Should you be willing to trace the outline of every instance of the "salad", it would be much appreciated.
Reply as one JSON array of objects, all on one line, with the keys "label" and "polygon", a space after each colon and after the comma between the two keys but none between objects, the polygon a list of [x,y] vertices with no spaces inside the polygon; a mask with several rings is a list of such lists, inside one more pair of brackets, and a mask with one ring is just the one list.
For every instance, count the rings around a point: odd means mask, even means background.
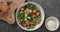
[{"label": "salad", "polygon": [[25,5],[18,10],[17,14],[17,18],[19,22],[19,24],[23,27],[28,29],[32,29],[41,22],[41,13],[39,9],[39,8],[34,5],[30,3],[26,4],[28,5]]}]

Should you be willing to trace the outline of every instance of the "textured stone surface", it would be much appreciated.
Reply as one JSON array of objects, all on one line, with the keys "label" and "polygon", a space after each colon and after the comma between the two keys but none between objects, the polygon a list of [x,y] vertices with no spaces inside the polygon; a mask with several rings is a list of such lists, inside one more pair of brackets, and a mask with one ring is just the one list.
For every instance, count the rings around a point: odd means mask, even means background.
[{"label": "textured stone surface", "polygon": [[[43,7],[45,14],[45,21],[46,19],[46,18],[50,16],[54,16],[58,18],[60,22],[60,0],[26,0],[29,1],[36,2],[37,3]],[[22,30],[21,27],[20,29],[16,23],[12,25],[7,24],[6,22],[0,21],[0,32],[27,32],[29,31]],[[45,26],[45,23],[43,23],[43,25],[38,29],[34,31],[30,31],[33,32],[52,32],[48,30],[47,30]],[[52,31],[55,32],[60,32],[60,26],[56,31]]]}]

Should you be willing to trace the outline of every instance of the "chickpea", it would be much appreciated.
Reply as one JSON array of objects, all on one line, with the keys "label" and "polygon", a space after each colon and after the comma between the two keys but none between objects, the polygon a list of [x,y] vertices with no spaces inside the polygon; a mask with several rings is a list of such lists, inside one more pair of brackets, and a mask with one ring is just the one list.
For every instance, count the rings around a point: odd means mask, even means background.
[{"label": "chickpea", "polygon": [[41,20],[39,18],[36,22],[39,24]]},{"label": "chickpea", "polygon": [[36,12],[36,16],[39,16],[40,13],[38,12]]},{"label": "chickpea", "polygon": [[27,20],[25,21],[26,25],[29,25],[29,20]]},{"label": "chickpea", "polygon": [[31,21],[30,24],[31,25],[35,24]]},{"label": "chickpea", "polygon": [[19,9],[22,11],[25,9],[23,7]]},{"label": "chickpea", "polygon": [[26,13],[29,14],[30,14],[30,10],[27,10]]},{"label": "chickpea", "polygon": [[28,26],[24,23],[23,26],[24,27]]},{"label": "chickpea", "polygon": [[36,13],[37,11],[38,10],[33,10],[33,13]]},{"label": "chickpea", "polygon": [[33,13],[32,18],[36,17]]}]

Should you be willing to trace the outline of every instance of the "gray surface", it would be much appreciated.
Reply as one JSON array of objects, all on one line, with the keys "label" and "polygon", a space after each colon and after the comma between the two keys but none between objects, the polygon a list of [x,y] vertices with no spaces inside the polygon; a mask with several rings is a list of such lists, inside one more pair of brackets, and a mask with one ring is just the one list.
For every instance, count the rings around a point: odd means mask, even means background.
[{"label": "gray surface", "polygon": [[[43,7],[45,14],[45,21],[46,19],[46,18],[50,16],[54,16],[58,18],[60,22],[60,0],[29,0],[27,1],[32,1],[37,3],[41,5]],[[0,21],[0,32],[29,32],[24,30],[22,30],[21,27],[20,29],[16,23],[12,25],[7,24],[6,22]],[[50,32],[52,31],[48,31],[46,28],[44,22],[43,25],[38,29],[34,31],[30,31],[33,32]],[[60,32],[60,27],[55,31],[53,32]]]}]

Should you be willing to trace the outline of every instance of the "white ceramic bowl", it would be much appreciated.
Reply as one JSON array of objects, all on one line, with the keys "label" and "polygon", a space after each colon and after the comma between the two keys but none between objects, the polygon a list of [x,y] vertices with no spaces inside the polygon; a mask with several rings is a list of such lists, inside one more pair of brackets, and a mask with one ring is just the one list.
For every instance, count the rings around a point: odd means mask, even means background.
[{"label": "white ceramic bowl", "polygon": [[[54,31],[58,29],[59,25],[59,21],[56,17],[50,16],[52,17],[48,17],[45,22],[45,24],[46,28],[50,31]],[[55,28],[51,28],[51,29],[47,27],[47,23],[49,20],[53,20],[55,22],[56,26]]]},{"label": "white ceramic bowl", "polygon": [[[44,11],[42,7],[36,3],[34,2],[27,2],[19,6],[16,12],[16,19],[18,26],[25,30],[29,31],[33,31],[39,28],[40,26],[41,28],[42,23],[43,25],[45,14],[44,16]],[[37,26],[36,24],[35,28],[31,29],[24,28],[24,27],[20,25],[18,20],[17,19],[17,13],[20,8],[29,3],[30,3],[31,3],[39,8],[41,13],[41,21]]]}]

